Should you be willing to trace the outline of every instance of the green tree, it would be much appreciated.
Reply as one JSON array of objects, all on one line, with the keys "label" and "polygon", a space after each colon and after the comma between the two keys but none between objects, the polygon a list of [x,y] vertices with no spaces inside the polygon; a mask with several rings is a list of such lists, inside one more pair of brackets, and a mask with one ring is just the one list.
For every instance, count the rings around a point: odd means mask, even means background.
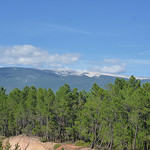
[{"label": "green tree", "polygon": [[35,123],[36,121],[35,119],[36,111],[35,109],[37,104],[36,93],[37,91],[35,86],[31,86],[28,92],[27,99],[25,102],[26,108],[27,124],[25,128],[24,127],[23,132],[27,134],[31,134],[34,127],[35,127]]},{"label": "green tree", "polygon": [[83,126],[82,135],[83,140],[92,142],[91,147],[92,149],[95,145],[95,143],[101,143],[101,131],[103,126],[102,119],[102,114],[101,116],[102,110],[102,104],[105,100],[107,96],[107,91],[101,88],[95,83],[92,88],[87,99],[87,101],[82,112],[82,122],[81,122]]},{"label": "green tree", "polygon": [[8,118],[9,120],[8,115],[8,110],[7,101],[7,97],[8,97],[6,93],[6,89],[3,88],[5,87],[1,87],[0,90],[0,134],[6,136],[8,136]]},{"label": "green tree", "polygon": [[60,87],[60,88],[56,93],[55,110],[56,117],[57,121],[58,133],[58,137],[59,137],[61,142],[64,141],[64,138],[69,135],[66,135],[66,126],[67,128],[70,124],[70,121],[71,117],[69,113],[70,112],[70,108],[72,101],[72,97],[71,90],[68,84],[63,85],[65,86]]}]

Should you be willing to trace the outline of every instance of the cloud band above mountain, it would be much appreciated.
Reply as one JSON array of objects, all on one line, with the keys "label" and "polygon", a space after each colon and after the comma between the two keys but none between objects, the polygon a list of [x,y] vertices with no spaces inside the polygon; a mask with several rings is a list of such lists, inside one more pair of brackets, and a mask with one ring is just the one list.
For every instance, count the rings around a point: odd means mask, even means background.
[{"label": "cloud band above mountain", "polygon": [[79,62],[80,56],[80,54],[74,53],[70,53],[59,55],[61,54],[52,54],[49,52],[36,47],[31,45],[15,45],[17,46],[5,47],[1,47],[0,50],[1,54],[0,57],[0,66],[17,66],[22,67],[49,68],[49,69],[56,68],[63,68],[70,67],[71,70],[74,64],[75,67],[80,70],[82,65],[86,66],[82,69],[88,70],[87,68],[93,68],[88,71],[94,71],[102,73],[119,74],[120,74],[126,71],[125,70],[126,64],[120,62],[120,60],[116,59],[110,59],[112,58],[102,60],[100,64],[92,64],[92,67],[87,61],[87,63],[80,61]]},{"label": "cloud band above mountain", "polygon": [[79,54],[65,54],[61,55],[57,54],[51,54],[47,51],[45,51],[31,45],[16,45],[18,46],[14,46],[5,48],[0,48],[1,54],[0,59],[0,63],[6,65],[20,65],[25,66],[40,67],[44,67],[42,66],[49,67],[60,67],[64,64],[70,64],[75,62],[78,61],[78,60],[80,56]]}]

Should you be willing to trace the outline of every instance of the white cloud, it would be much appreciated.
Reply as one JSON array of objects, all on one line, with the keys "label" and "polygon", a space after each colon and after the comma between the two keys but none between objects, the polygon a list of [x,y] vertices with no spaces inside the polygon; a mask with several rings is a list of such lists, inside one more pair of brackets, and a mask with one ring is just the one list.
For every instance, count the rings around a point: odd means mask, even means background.
[{"label": "white cloud", "polygon": [[114,58],[113,59],[111,58],[107,59],[109,58],[105,59],[104,58],[103,64],[104,65],[100,66],[100,72],[105,73],[116,74],[120,74],[126,71],[126,64],[121,62],[123,61],[122,60]]},{"label": "white cloud", "polygon": [[121,64],[121,66],[119,63],[118,65],[104,66],[100,68],[100,71],[104,73],[106,73],[119,74],[125,72],[125,67],[126,65],[125,64]]},{"label": "white cloud", "polygon": [[110,58],[109,59],[107,58],[105,59],[98,64],[100,65],[96,64],[98,65],[91,65],[91,67],[89,68],[91,71],[103,73],[114,74],[120,74],[125,72],[126,70],[126,63],[122,62],[124,61],[120,59]]},{"label": "white cloud", "polygon": [[16,45],[18,46],[14,46],[6,48],[0,48],[1,55],[0,56],[0,63],[4,65],[19,65],[36,67],[40,67],[44,66],[49,67],[60,67],[64,65],[65,64],[70,64],[75,62],[79,60],[80,55],[78,54],[65,54],[61,55],[57,54],[51,54],[47,51],[45,51],[31,45]]}]

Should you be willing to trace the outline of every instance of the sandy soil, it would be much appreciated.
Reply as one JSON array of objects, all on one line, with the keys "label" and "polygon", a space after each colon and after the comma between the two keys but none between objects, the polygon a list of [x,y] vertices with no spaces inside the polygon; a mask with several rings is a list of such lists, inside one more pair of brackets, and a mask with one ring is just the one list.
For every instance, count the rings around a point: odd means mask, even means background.
[{"label": "sandy soil", "polygon": [[[8,138],[3,141],[3,148],[6,147],[7,143],[9,142],[11,146],[10,150],[14,150],[16,146],[17,142],[19,146],[19,150],[21,147],[21,150],[54,150],[54,145],[57,143],[51,142],[42,143],[40,140],[40,138],[36,137],[32,137],[24,135],[20,135],[18,136]],[[87,148],[85,148],[81,146],[76,146],[73,144],[71,144],[61,143],[61,146],[55,150],[62,150],[62,147],[65,150],[90,150]]]},{"label": "sandy soil", "polygon": [[21,150],[53,150],[53,148],[55,144],[56,143],[50,142],[42,143],[38,137],[31,137],[24,135],[18,135],[20,136],[11,137],[7,139],[6,138],[3,142],[3,147],[5,147],[8,141],[10,143],[11,147],[11,149],[9,150],[14,150],[17,143],[18,143],[20,149],[21,147]]}]

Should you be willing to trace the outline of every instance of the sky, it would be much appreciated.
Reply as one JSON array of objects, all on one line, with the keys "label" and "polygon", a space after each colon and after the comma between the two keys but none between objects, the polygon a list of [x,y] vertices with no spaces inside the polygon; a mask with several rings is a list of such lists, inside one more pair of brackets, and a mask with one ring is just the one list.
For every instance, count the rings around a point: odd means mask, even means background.
[{"label": "sky", "polygon": [[117,74],[129,76],[133,75],[139,77],[150,77],[150,1],[148,0],[94,0],[0,0],[0,67],[24,67],[48,69],[69,69],[81,71],[90,71],[104,73]]}]

